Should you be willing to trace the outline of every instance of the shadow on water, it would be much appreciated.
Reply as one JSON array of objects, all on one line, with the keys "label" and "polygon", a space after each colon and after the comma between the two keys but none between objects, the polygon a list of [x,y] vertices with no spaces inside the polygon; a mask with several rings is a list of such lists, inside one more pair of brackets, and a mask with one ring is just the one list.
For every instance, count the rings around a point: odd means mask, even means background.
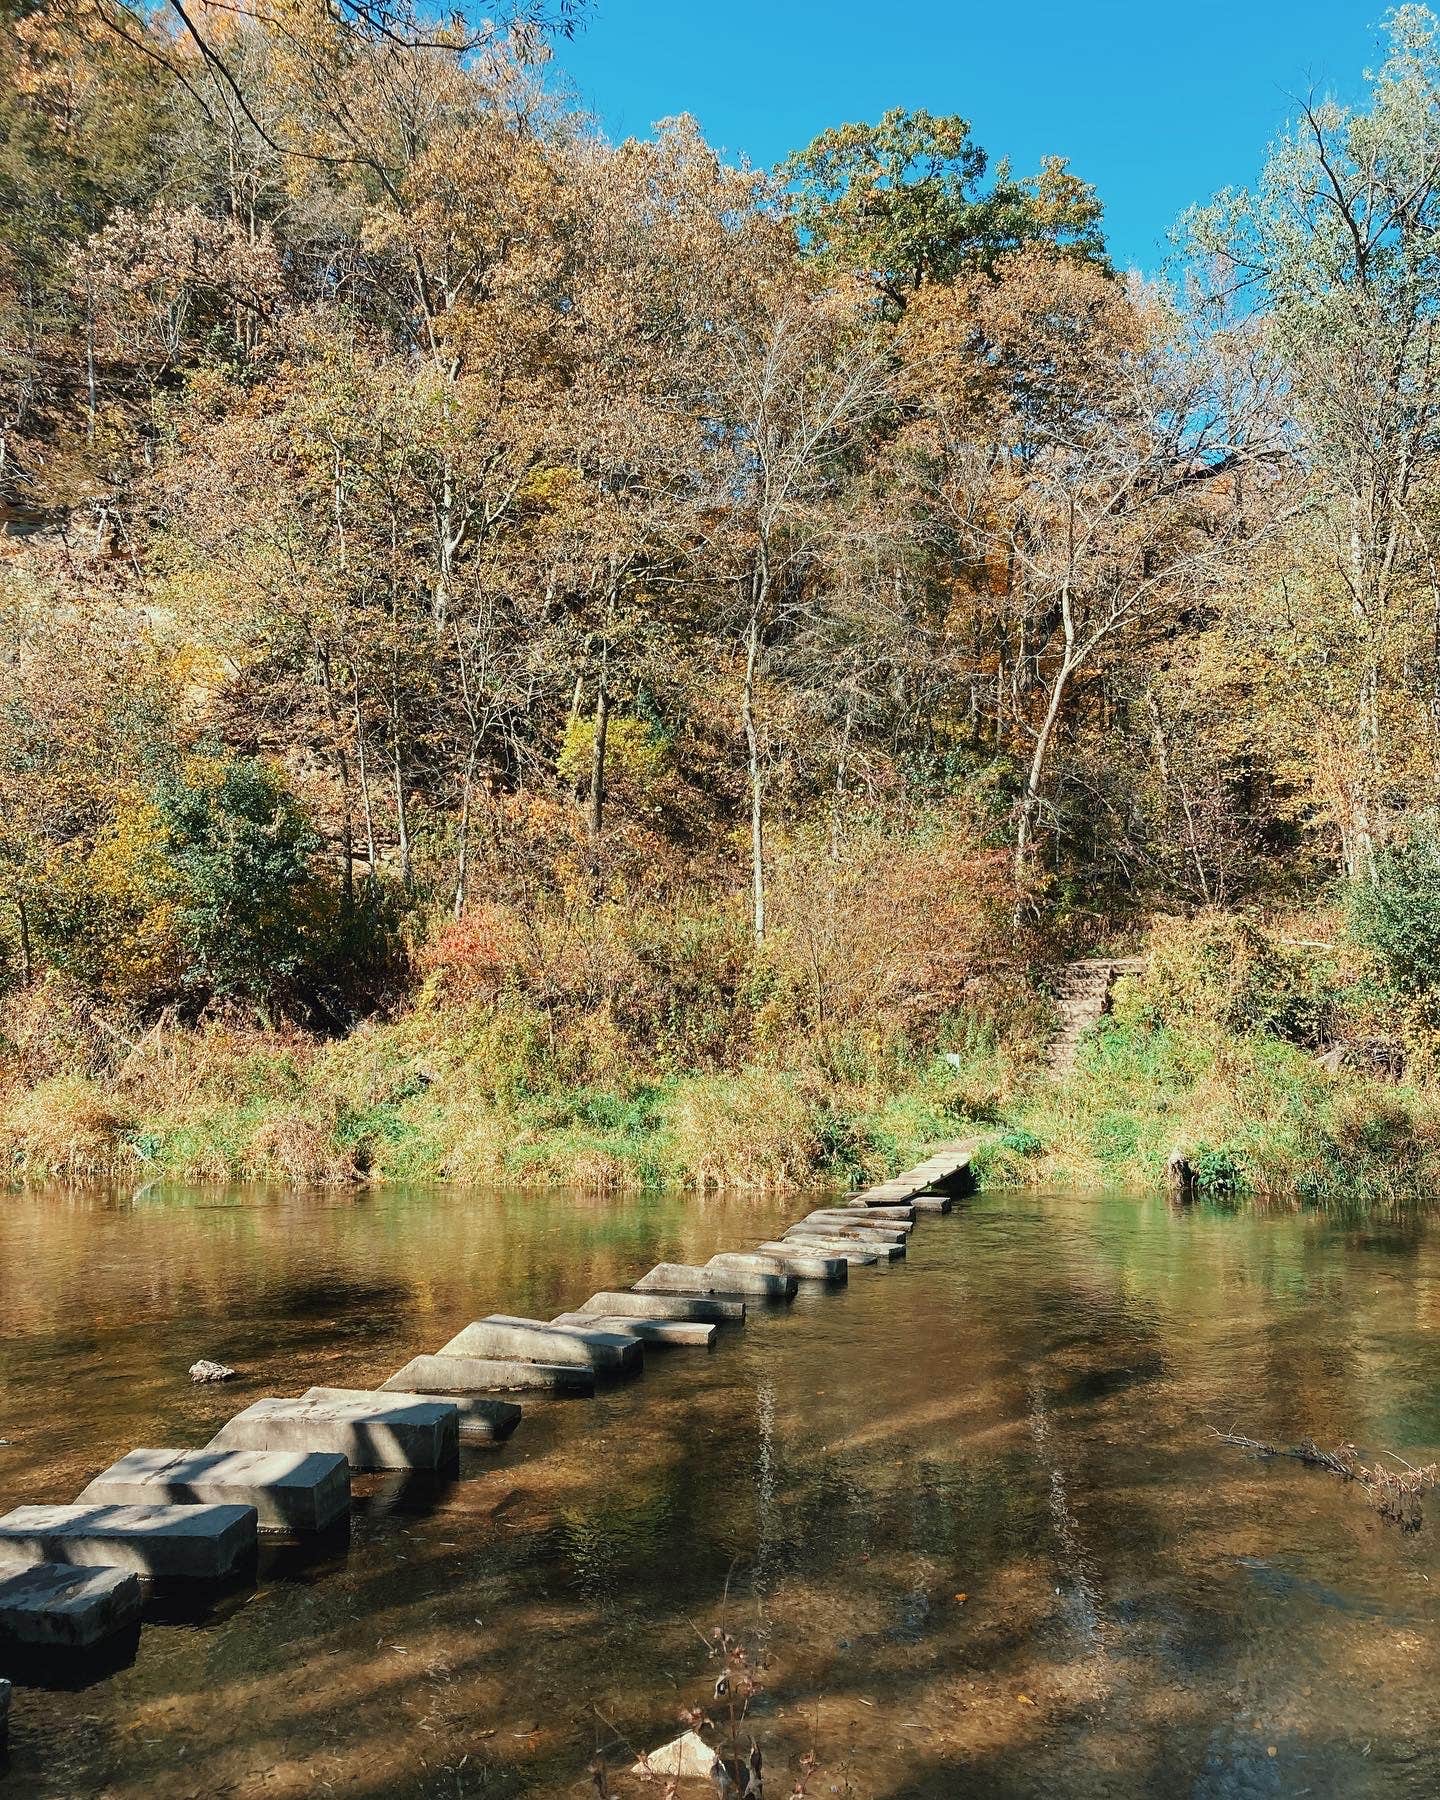
[{"label": "shadow on water", "polygon": [[[679,1708],[708,1702],[718,1670],[705,1640],[722,1620],[764,1663],[752,1718],[777,1794],[812,1745],[825,1765],[816,1791],[898,1800],[996,1796],[1432,1795],[1440,1786],[1437,1519],[1413,1539],[1386,1529],[1346,1487],[1300,1465],[1253,1462],[1206,1428],[1236,1422],[1257,1436],[1371,1442],[1424,1462],[1440,1447],[1440,1237],[1350,1232],[1311,1218],[1172,1212],[1127,1198],[990,1195],[920,1228],[906,1263],[853,1273],[848,1289],[756,1313],[712,1354],[649,1353],[644,1381],[600,1389],[593,1402],[532,1403],[514,1440],[462,1456],[457,1478],[360,1477],[348,1545],[263,1552],[257,1586],[200,1620],[146,1631],[132,1664],[84,1694],[18,1693],[8,1793],[170,1800],[195,1795],[581,1795],[598,1746],[627,1795],[626,1752],[673,1737]],[[114,1443],[200,1429],[245,1401],[187,1388],[177,1350],[200,1325],[216,1345],[274,1340],[244,1368],[247,1393],[370,1383],[487,1310],[549,1315],[660,1260],[690,1260],[770,1234],[783,1209],[743,1203],[376,1195],[360,1209],[267,1205],[100,1213],[0,1202],[0,1384],[0,1435],[23,1436],[23,1456],[0,1467],[4,1501],[70,1496]],[[374,1334],[316,1373],[314,1318],[369,1290]],[[89,1346],[68,1387],[65,1431],[30,1383],[61,1337]],[[280,1294],[308,1296],[298,1323],[272,1311]],[[161,1221],[173,1255],[129,1234]]]}]

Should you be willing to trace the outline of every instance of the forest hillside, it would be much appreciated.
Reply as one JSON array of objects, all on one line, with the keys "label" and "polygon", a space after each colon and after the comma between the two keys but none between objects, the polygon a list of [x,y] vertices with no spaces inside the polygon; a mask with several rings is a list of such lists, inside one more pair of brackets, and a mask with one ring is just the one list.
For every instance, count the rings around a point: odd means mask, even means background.
[{"label": "forest hillside", "polygon": [[[987,1128],[992,1171],[1016,1178],[1153,1181],[1179,1150],[1206,1191],[1343,1202],[1430,1191],[1440,1147],[1440,46],[1427,10],[1402,6],[1362,108],[1313,98],[1256,164],[1258,179],[1181,220],[1167,277],[1143,280],[1108,257],[1102,197],[1062,155],[1020,172],[959,116],[899,110],[827,130],[774,170],[729,166],[683,116],[615,145],[564,98],[569,6],[475,32],[390,5],[146,8],[109,0],[9,0],[0,61],[0,1165],[15,1175],[783,1182],[893,1168],[924,1144]],[[1097,951],[1145,957],[1061,1084],[1043,1079],[1061,965]]]}]

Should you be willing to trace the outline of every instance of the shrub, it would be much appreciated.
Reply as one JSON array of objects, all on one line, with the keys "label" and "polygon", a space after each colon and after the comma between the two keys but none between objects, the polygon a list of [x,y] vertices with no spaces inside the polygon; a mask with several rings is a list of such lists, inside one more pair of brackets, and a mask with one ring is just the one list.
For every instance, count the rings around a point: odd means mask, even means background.
[{"label": "shrub", "polygon": [[200,762],[160,781],[154,801],[163,834],[161,853],[171,875],[176,934],[183,954],[181,985],[204,998],[279,999],[282,1003],[314,961],[325,923],[323,898],[311,866],[324,842],[279,774],[257,758],[238,757],[224,763]]},{"label": "shrub", "polygon": [[1161,918],[1151,929],[1145,973],[1116,983],[1113,1016],[1122,1025],[1243,1034],[1252,1031],[1267,1031],[1307,1044],[1323,1039],[1339,999],[1338,976],[1330,965],[1278,942],[1255,924],[1236,915],[1210,910],[1187,919]]},{"label": "shrub", "polygon": [[1427,992],[1440,986],[1440,835],[1434,814],[1412,823],[1404,836],[1377,853],[1374,880],[1355,883],[1349,898],[1349,923],[1352,939],[1378,959],[1392,985],[1401,992]]}]

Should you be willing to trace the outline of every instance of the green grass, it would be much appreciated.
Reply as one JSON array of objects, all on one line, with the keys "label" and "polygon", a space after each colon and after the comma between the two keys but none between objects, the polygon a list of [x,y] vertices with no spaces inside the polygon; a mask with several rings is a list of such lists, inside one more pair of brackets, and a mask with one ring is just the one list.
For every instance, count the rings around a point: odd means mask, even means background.
[{"label": "green grass", "polygon": [[1223,1203],[1241,1199],[1352,1209],[1433,1198],[1440,1178],[1440,1113],[1434,1093],[1420,1087],[1387,1085],[1354,1074],[1330,1075],[1304,1050],[1266,1032],[1230,1033],[1214,1027],[1181,1034],[1161,1026],[1108,1021],[1081,1044],[1072,1075],[1059,1084],[1043,1084],[1008,1112],[1003,1131],[984,1149],[979,1172],[991,1184],[1009,1181],[1154,1189],[1163,1182],[1167,1159],[1177,1151],[1190,1161],[1201,1196]]}]

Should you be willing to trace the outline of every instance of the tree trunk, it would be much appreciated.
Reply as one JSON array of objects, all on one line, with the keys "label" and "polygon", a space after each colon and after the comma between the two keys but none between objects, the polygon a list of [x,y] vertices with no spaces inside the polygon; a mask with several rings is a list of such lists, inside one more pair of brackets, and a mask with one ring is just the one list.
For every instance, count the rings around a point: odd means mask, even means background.
[{"label": "tree trunk", "polygon": [[605,666],[603,658],[598,678],[594,718],[587,807],[587,830],[593,859],[598,853],[603,826],[606,792],[606,760],[610,706]]},{"label": "tree trunk", "polygon": [[378,881],[377,854],[373,809],[370,786],[364,722],[357,674],[354,687],[353,707],[357,745],[357,759],[358,775],[366,833],[368,867],[367,882],[372,886]]},{"label": "tree trunk", "polygon": [[754,938],[758,947],[764,941],[766,896],[763,850],[763,798],[758,739],[754,711],[758,654],[760,636],[761,598],[759,593],[747,629],[745,674],[742,691],[742,721],[746,745],[750,814],[752,911]]},{"label": "tree trunk", "polygon": [[479,739],[472,741],[462,787],[462,802],[458,836],[457,872],[451,913],[457,922],[462,918],[465,906],[468,875],[468,853],[474,776],[478,758]]},{"label": "tree trunk", "polygon": [[341,787],[342,804],[343,894],[347,909],[354,901],[354,824],[349,765],[338,720],[333,687],[330,651],[327,647],[320,649],[317,656],[326,703],[326,710]]},{"label": "tree trunk", "polygon": [[18,918],[19,940],[21,959],[21,984],[28,988],[33,982],[34,972],[33,950],[27,906],[23,898],[15,901]]},{"label": "tree trunk", "polygon": [[1066,654],[1055,677],[1045,715],[1038,734],[1028,770],[1025,790],[1022,797],[1017,825],[1014,865],[1017,882],[1023,883],[1029,871],[1033,847],[1034,829],[1039,810],[1043,780],[1069,682],[1075,666],[1069,645]]}]

